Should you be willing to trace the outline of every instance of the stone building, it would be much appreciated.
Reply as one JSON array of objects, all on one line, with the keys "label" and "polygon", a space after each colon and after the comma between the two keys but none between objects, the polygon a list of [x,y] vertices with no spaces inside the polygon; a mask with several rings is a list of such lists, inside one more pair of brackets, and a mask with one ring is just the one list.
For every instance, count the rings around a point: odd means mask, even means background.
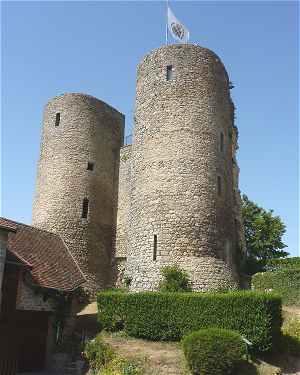
[{"label": "stone building", "polygon": [[0,231],[2,255],[2,264],[0,276],[2,283],[1,287],[2,295],[0,309],[0,374],[15,374],[16,369],[21,372],[38,371],[52,366],[52,352],[60,331],[58,325],[54,329],[56,304],[53,295],[65,296],[73,299],[76,291],[86,280],[70,251],[59,235],[48,232],[37,228],[0,217]]},{"label": "stone building", "polygon": [[103,102],[88,95],[80,94],[66,94],[50,100],[45,109],[40,158],[38,170],[36,195],[33,207],[33,225],[40,228],[60,234],[67,245],[72,251],[74,256],[88,280],[88,288],[94,290],[105,287],[111,283],[111,259],[114,217],[113,213],[114,195],[116,180],[114,170],[118,169],[119,151],[123,142],[124,116],[116,110]]},{"label": "stone building", "polygon": [[238,270],[237,263],[243,252],[244,240],[241,219],[240,197],[238,187],[238,169],[235,155],[237,147],[237,129],[234,124],[234,107],[230,97],[230,82],[226,71],[219,57],[209,50],[193,44],[163,46],[146,55],[138,67],[137,76],[133,139],[132,145],[123,145],[124,129],[124,115],[96,98],[82,94],[65,94],[50,101],[45,108],[41,152],[38,170],[36,195],[33,208],[33,225],[61,235],[88,280],[86,287],[92,291],[114,285],[126,277],[133,291],[155,289],[159,283],[161,267],[176,264],[189,273],[194,290],[210,290],[238,286]]}]

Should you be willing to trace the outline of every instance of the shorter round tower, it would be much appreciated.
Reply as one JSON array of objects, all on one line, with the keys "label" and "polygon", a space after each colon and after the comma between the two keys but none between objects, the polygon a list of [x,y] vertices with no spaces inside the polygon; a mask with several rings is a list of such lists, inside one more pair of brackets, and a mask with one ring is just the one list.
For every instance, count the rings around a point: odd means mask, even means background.
[{"label": "shorter round tower", "polygon": [[85,275],[87,279],[87,288],[93,292],[99,289],[109,286],[111,282],[111,267],[113,224],[113,212],[115,181],[115,169],[118,168],[119,150],[123,143],[124,115],[105,103],[89,95],[74,93],[68,93],[54,98],[45,106],[41,147],[36,188],[36,194],[33,207],[33,225],[60,234]]},{"label": "shorter round tower", "polygon": [[151,290],[158,286],[162,267],[175,264],[187,271],[195,290],[211,290],[237,286],[235,259],[238,244],[235,211],[235,188],[233,178],[233,106],[230,96],[228,75],[219,57],[211,51],[196,45],[185,44],[163,46],[146,55],[138,67],[136,93],[135,119],[131,160],[131,170],[129,240],[127,259],[127,275],[132,278],[131,290]]}]

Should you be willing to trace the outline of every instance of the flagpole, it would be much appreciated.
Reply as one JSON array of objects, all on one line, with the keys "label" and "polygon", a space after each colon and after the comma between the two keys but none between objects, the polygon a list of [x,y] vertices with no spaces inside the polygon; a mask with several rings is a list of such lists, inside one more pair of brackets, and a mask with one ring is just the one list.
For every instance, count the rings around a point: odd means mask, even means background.
[{"label": "flagpole", "polygon": [[166,0],[166,28],[165,32],[166,36],[166,45],[168,45],[168,0]]}]

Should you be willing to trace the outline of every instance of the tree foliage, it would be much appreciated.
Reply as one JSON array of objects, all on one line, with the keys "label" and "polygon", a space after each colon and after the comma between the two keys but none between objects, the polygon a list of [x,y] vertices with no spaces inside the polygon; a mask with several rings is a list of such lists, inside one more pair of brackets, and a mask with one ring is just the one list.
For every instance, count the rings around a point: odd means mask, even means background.
[{"label": "tree foliage", "polygon": [[282,242],[282,237],[286,230],[285,226],[280,217],[274,215],[273,210],[266,210],[255,203],[249,200],[247,196],[243,194],[242,199],[242,212],[244,224],[246,247],[246,251],[245,272],[248,274],[264,271],[267,263],[270,259],[286,258],[289,254],[283,249],[287,246]]}]

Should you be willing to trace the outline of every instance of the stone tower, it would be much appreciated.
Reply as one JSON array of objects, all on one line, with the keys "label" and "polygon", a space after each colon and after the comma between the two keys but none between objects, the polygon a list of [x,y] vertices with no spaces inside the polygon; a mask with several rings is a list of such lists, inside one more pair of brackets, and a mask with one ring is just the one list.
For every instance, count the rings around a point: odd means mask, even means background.
[{"label": "stone tower", "polygon": [[110,285],[111,279],[112,235],[114,218],[113,213],[113,193],[116,182],[114,177],[119,161],[119,150],[123,143],[124,116],[116,110],[105,103],[89,95],[71,93],[56,97],[47,104],[44,113],[44,120],[35,199],[33,209],[33,225],[60,234],[80,266],[87,279],[87,288],[93,291]]},{"label": "stone tower", "polygon": [[[213,290],[237,285],[237,274],[235,260],[242,245],[242,240],[238,185],[238,171],[235,158],[236,142],[236,129],[234,125],[234,108],[230,96],[228,75],[219,57],[210,50],[194,45],[187,44],[164,46],[153,51],[144,58],[138,67],[136,92],[135,121],[132,147],[121,151],[121,156],[125,154],[131,159],[126,161],[130,175],[129,200],[128,205],[124,208],[124,202],[119,203],[122,209],[118,214],[117,235],[117,246],[124,246],[118,238],[118,233],[126,234],[126,253],[127,258],[126,273],[131,279],[131,290],[151,290],[157,287],[160,277],[160,271],[163,266],[176,264],[187,271],[192,281],[194,290]],[[129,223],[121,222],[125,216]],[[124,189],[120,183],[119,194]],[[117,247],[116,253],[121,252]]]}]

